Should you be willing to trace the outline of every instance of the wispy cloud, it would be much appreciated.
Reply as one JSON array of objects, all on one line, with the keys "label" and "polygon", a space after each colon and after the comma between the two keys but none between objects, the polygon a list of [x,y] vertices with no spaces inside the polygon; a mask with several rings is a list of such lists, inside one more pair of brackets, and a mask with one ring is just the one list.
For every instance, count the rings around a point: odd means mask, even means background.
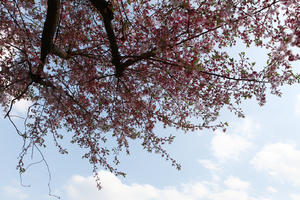
[{"label": "wispy cloud", "polygon": [[203,160],[198,160],[199,165],[200,164],[205,168],[213,172],[220,171],[222,170],[220,166],[217,163],[210,160],[209,160],[201,159]]},{"label": "wispy cloud", "polygon": [[299,200],[300,198],[300,194],[291,194],[290,196],[292,200]]},{"label": "wispy cloud", "polygon": [[274,193],[278,192],[274,187],[270,186],[268,186],[267,189],[268,192]]},{"label": "wispy cloud", "polygon": [[7,197],[14,198],[21,200],[23,200],[28,198],[28,195],[22,190],[18,187],[12,186],[4,186],[2,189],[3,192]]},{"label": "wispy cloud", "polygon": [[22,114],[26,113],[29,107],[32,103],[33,102],[29,101],[23,99],[21,100],[16,102],[14,106],[14,111],[16,111],[18,113]]},{"label": "wispy cloud", "polygon": [[270,144],[264,146],[255,156],[251,161],[251,164],[257,169],[266,172],[271,176],[275,177],[283,181],[287,181],[295,184],[300,186],[300,150],[296,149],[294,145],[286,143],[276,143]]},{"label": "wispy cloud", "polygon": [[224,162],[230,160],[238,160],[243,152],[246,152],[249,148],[253,146],[251,139],[252,140],[261,126],[256,122],[250,118],[245,118],[237,123],[233,124],[233,128],[224,133],[220,131],[216,131],[216,135],[213,138],[211,142],[211,149],[214,155],[219,161]]},{"label": "wispy cloud", "polygon": [[248,190],[250,186],[250,183],[246,181],[244,181],[237,177],[230,176],[227,180],[224,181],[224,183],[228,188],[238,190]]},{"label": "wispy cloud", "polygon": [[242,152],[244,152],[251,147],[252,144],[246,139],[240,136],[236,135],[230,135],[226,133],[221,132],[217,132],[216,137],[215,135],[211,142],[212,146],[211,147],[214,155],[217,159],[223,162],[229,160],[238,160],[239,157]]}]

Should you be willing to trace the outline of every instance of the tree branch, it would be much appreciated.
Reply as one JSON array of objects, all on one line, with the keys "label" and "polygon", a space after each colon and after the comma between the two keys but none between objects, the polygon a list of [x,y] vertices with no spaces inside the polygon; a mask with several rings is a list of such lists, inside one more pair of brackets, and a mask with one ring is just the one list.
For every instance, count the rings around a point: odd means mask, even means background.
[{"label": "tree branch", "polygon": [[113,14],[112,9],[109,3],[104,0],[89,0],[92,4],[100,13],[102,15],[105,28],[108,38],[110,44],[110,48],[112,56],[112,63],[115,67],[115,76],[117,77],[121,77],[126,68],[131,65],[141,60],[149,58],[155,55],[155,49],[145,53],[143,53],[135,58],[135,59],[126,60],[125,62],[121,62],[121,57],[119,51],[115,34],[113,30],[111,22],[113,19]]},{"label": "tree branch", "polygon": [[85,51],[88,51],[84,49],[80,50],[71,52],[67,52],[60,48],[54,44],[53,45],[51,49],[51,52],[49,52],[63,59],[69,59],[73,57],[74,56],[81,56],[86,57],[92,59],[98,60],[99,58],[99,56],[86,53]]},{"label": "tree branch", "polygon": [[32,80],[31,82],[27,84],[24,90],[16,97],[12,100],[11,101],[9,109],[6,114],[4,118],[8,117],[9,116],[12,109],[13,105],[16,100],[20,100],[27,91],[28,91],[29,87],[33,82]]},{"label": "tree branch", "polygon": [[[267,81],[259,80],[255,79],[239,78],[227,76],[226,75],[218,74],[201,70],[199,70],[197,71],[203,74],[206,74],[210,76],[214,76],[216,77],[230,80],[239,81],[255,82],[260,83],[270,83]],[[186,66],[182,65],[168,61],[167,60],[155,59],[151,58],[151,60],[162,63],[168,65],[179,67],[181,67],[186,68],[184,67]]]},{"label": "tree branch", "polygon": [[44,65],[46,60],[47,55],[51,52],[51,49],[53,45],[53,39],[55,34],[59,19],[60,4],[60,0],[48,0],[47,3],[48,6],[47,10],[47,14],[46,19],[44,23],[44,26],[42,34],[41,45],[41,59],[42,65]]},{"label": "tree branch", "polygon": [[52,48],[51,49],[51,53],[53,53],[55,55],[59,56],[61,58],[65,59],[69,59],[70,57],[70,56],[67,52],[62,49],[61,49],[55,45],[53,44]]},{"label": "tree branch", "polygon": [[148,59],[155,56],[155,53],[156,49],[153,49],[153,50],[143,53],[138,56],[128,56],[133,58],[135,59],[130,59],[125,61],[123,64],[124,68],[125,68],[139,61],[146,59]]},{"label": "tree branch", "polygon": [[115,67],[116,72],[116,76],[118,77],[122,76],[122,74],[125,69],[120,60],[120,56],[118,47],[115,34],[113,30],[111,22],[113,19],[113,14],[112,9],[109,3],[104,0],[90,0],[90,1],[92,4],[100,13],[102,15],[105,28],[110,45],[110,48],[112,56],[112,63],[116,68]]},{"label": "tree branch", "polygon": [[236,23],[241,20],[243,20],[254,15],[259,13],[266,9],[270,8],[271,7],[281,1],[274,0],[273,2],[262,8],[258,10],[253,13],[249,14],[246,14],[243,18],[234,20],[235,21],[221,23],[220,25],[216,26],[215,27],[202,32],[194,35],[183,40],[175,44],[174,46],[177,46],[186,42],[192,40],[208,33],[216,30],[230,23]]}]

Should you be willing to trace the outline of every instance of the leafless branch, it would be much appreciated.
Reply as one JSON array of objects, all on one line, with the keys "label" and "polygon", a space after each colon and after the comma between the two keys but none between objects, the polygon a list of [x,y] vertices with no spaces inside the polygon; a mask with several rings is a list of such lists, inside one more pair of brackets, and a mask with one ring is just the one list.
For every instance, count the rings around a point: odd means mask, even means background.
[{"label": "leafless branch", "polygon": [[[253,82],[264,83],[268,83],[270,82],[255,79],[239,78],[232,77],[220,74],[218,74],[214,73],[201,70],[197,70],[198,72],[212,76],[219,77],[217,78],[221,78],[237,81],[244,81]],[[172,61],[165,60],[154,58],[150,58],[151,60],[162,63],[168,65],[174,66],[181,67],[185,68],[185,66],[175,63],[171,62]]]},{"label": "leafless branch", "polygon": [[23,95],[27,92],[29,87],[33,82],[31,81],[19,95],[12,100],[11,101],[9,109],[6,114],[4,118],[7,118],[5,117],[9,116],[10,113],[12,109],[13,105],[15,101],[21,99]]}]

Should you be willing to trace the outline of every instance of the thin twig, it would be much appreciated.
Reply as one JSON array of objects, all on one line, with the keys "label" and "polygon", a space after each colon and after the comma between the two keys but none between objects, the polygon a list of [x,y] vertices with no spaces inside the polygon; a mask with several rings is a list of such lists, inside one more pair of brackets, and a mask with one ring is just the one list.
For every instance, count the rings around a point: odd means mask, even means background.
[{"label": "thin twig", "polygon": [[13,105],[15,101],[20,99],[28,90],[29,86],[34,82],[31,81],[21,93],[16,97],[12,100],[11,101],[10,107],[6,114],[4,118],[7,118],[5,117],[9,116],[10,113],[12,109]]},{"label": "thin twig", "polygon": [[36,144],[34,144],[35,148],[39,151],[40,155],[42,158],[42,163],[43,161],[46,166],[48,173],[48,194],[49,196],[54,197],[58,199],[60,199],[60,197],[52,194],[51,187],[51,181],[52,177],[51,176],[51,172],[48,164],[43,154]]},{"label": "thin twig", "polygon": [[[238,78],[227,76],[219,74],[214,73],[201,70],[197,70],[197,72],[198,72],[212,76],[217,76],[215,77],[221,78],[237,81],[246,81],[251,82],[266,83],[270,83],[270,82],[259,80],[254,79]],[[181,67],[185,68],[185,66],[177,64],[178,63],[172,63],[171,61],[163,60],[155,58],[148,58],[150,59],[157,62],[163,63],[169,65],[175,66],[177,67]]]}]

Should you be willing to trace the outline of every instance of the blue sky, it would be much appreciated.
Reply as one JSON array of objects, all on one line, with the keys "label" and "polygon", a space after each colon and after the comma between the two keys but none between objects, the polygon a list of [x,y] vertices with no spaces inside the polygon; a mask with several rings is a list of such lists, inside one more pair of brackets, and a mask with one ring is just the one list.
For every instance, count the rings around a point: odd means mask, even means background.
[{"label": "blue sky", "polygon": [[[171,134],[176,135],[175,143],[166,147],[172,156],[183,165],[179,172],[157,154],[151,154],[144,151],[136,143],[132,143],[131,156],[121,156],[120,169],[128,173],[126,178],[116,177],[108,172],[100,170],[103,189],[98,192],[91,174],[92,169],[86,160],[81,159],[83,151],[75,145],[65,143],[69,149],[69,155],[60,155],[49,137],[48,148],[43,151],[51,170],[51,184],[52,194],[60,196],[63,200],[111,200],[248,200],[296,200],[300,199],[300,142],[300,85],[282,87],[283,97],[279,97],[268,95],[267,104],[261,108],[254,100],[244,101],[242,105],[247,118],[240,119],[224,109],[219,119],[230,123],[227,133],[207,131],[183,133],[173,129],[163,129],[158,126],[155,131],[160,134]],[[0,142],[0,151],[2,155],[0,159],[0,199],[11,200],[37,200],[56,199],[48,196],[48,174],[45,165],[41,164],[32,166],[23,177],[23,184],[31,187],[21,187],[18,173],[15,169],[17,164],[17,157],[21,149],[22,141],[18,136],[8,120],[1,118],[0,123],[2,138]],[[23,115],[29,102],[21,101],[15,107],[14,112],[19,115]],[[262,64],[266,58],[258,56],[258,49],[251,49],[246,53],[255,60]],[[35,151],[32,162],[40,160],[39,154]],[[22,127],[21,120],[16,119],[20,127]],[[295,63],[295,68],[300,65]]]},{"label": "blue sky", "polygon": [[[86,160],[80,159],[82,151],[75,146],[70,145],[70,155],[64,156],[59,155],[55,149],[54,145],[49,142],[48,148],[44,153],[50,166],[52,177],[51,186],[53,194],[58,195],[63,199],[69,200],[98,199],[127,199],[133,200],[137,199],[148,200],[152,199],[193,200],[199,199],[210,200],[217,200],[221,199],[236,200],[299,199],[300,195],[298,190],[300,183],[300,137],[299,133],[300,127],[300,85],[283,88],[284,95],[280,98],[269,95],[268,102],[265,106],[260,107],[253,101],[247,101],[243,105],[246,114],[246,118],[240,120],[225,110],[220,117],[230,123],[230,127],[227,133],[206,131],[185,134],[171,129],[157,129],[158,132],[172,133],[177,135],[175,142],[168,147],[169,152],[182,164],[183,170],[178,172],[156,154],[150,154],[141,150],[138,146],[133,144],[131,156],[123,156],[120,168],[128,173],[126,178],[118,177],[104,171],[100,171],[102,179],[103,190],[97,192],[91,172],[91,168]],[[52,199],[48,195],[48,176],[45,166],[41,164],[32,167],[23,177],[23,183],[32,187],[21,187],[18,175],[15,169],[17,158],[22,142],[7,120],[0,120],[1,132],[4,136],[0,143],[0,149],[2,153],[0,171],[0,199],[12,200],[19,199]],[[37,153],[34,160],[39,160]],[[18,112],[22,112],[22,105],[20,107]]]}]

